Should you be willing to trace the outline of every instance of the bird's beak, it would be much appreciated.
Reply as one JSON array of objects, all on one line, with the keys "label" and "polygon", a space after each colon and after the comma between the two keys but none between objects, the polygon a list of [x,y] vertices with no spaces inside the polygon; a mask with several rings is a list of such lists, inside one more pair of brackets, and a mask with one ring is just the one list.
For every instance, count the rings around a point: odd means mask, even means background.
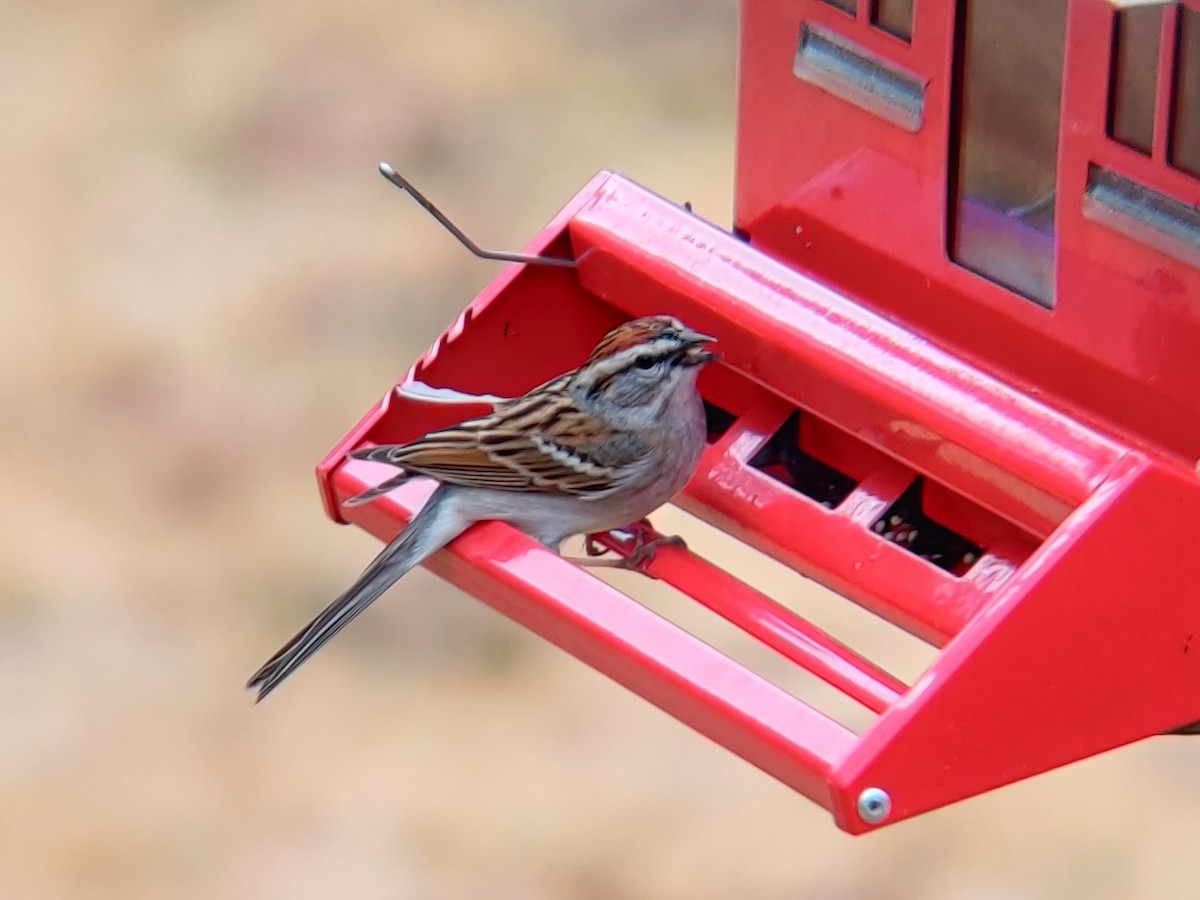
[{"label": "bird's beak", "polygon": [[683,336],[684,341],[689,345],[683,356],[684,362],[688,365],[703,365],[721,358],[720,354],[707,349],[705,345],[716,341],[715,337],[694,331],[688,330]]}]

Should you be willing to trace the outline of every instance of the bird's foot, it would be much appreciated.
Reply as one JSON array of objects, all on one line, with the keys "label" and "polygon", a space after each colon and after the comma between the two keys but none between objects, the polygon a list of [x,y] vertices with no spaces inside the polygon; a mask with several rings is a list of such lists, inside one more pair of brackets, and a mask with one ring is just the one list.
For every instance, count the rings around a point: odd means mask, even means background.
[{"label": "bird's foot", "polygon": [[[653,578],[645,567],[655,559],[658,548],[668,546],[687,549],[683,538],[677,535],[659,535],[647,518],[612,531],[585,535],[584,548],[588,558],[576,560],[579,564],[586,566],[620,568],[639,571]],[[615,559],[597,559],[612,549],[620,553],[626,546],[630,547],[628,554]],[[610,547],[600,541],[605,538],[619,546]]]}]

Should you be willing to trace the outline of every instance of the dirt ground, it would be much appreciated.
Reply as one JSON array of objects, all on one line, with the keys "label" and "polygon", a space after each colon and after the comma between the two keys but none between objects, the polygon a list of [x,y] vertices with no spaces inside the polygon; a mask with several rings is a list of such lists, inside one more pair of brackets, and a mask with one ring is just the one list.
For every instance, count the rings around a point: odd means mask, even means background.
[{"label": "dirt ground", "polygon": [[345,2],[305,6],[272,1],[9,2],[0,16],[0,197],[0,477],[7,510],[0,527],[0,898],[527,898],[684,900],[733,897],[825,900],[1194,897],[1200,742],[1160,738],[859,839],[840,834],[824,811],[423,571],[415,573],[261,707],[241,686],[260,662],[346,584],[378,548],[372,538],[324,519],[310,472],[315,462],[492,276],[374,172],[378,159],[391,159],[487,245],[521,245],[600,167],[614,168],[724,224],[731,218],[736,11],[733,0]]}]

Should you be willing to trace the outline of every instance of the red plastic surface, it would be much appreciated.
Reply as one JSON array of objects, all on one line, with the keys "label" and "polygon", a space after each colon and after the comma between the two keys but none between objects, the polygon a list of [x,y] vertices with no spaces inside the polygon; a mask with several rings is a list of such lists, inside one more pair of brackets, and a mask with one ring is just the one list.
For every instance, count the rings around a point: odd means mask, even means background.
[{"label": "red plastic surface", "polygon": [[[1160,147],[1145,158],[1106,136],[1107,56],[1087,49],[1112,46],[1113,6],[1101,0],[1070,0],[1059,153],[1057,290],[1054,309],[1043,308],[950,262],[945,248],[954,2],[917,2],[911,45],[871,27],[862,1],[857,20],[818,0],[747,0],[743,10],[737,213],[739,239],[619,177],[604,172],[590,182],[528,248],[578,259],[576,270],[506,267],[406,377],[470,393],[515,395],[579,364],[604,330],[629,317],[668,311],[718,338],[725,362],[706,369],[699,385],[715,412],[710,444],[680,503],[689,511],[940,649],[926,672],[908,686],[791,610],[688,551],[664,548],[649,566],[656,576],[878,716],[858,735],[594,577],[501,524],[477,526],[432,559],[429,567],[829,809],[841,827],[859,833],[1200,718],[1200,581],[1189,553],[1200,510],[1200,402],[1200,270],[1087,216],[1081,203],[1089,165],[1101,165],[1188,203],[1200,204],[1200,182],[1165,164]],[[429,489],[413,483],[372,505],[341,510],[340,501],[383,478],[384,469],[345,458],[360,444],[404,441],[480,410],[421,402],[389,391],[317,468],[327,512],[388,540],[410,519]],[[791,65],[804,22],[850,37],[871,57],[913,74],[926,92],[920,126],[908,130],[795,77]],[[883,822],[865,822],[856,804],[869,787],[886,791],[892,807]],[[946,554],[920,551],[916,526],[940,534]]]},{"label": "red plastic surface", "polygon": [[[825,280],[864,305],[893,316],[980,366],[1159,452],[1172,452],[1189,465],[1200,458],[1200,406],[1195,399],[1200,377],[1200,268],[1084,215],[1083,193],[1090,164],[1098,164],[1192,206],[1200,206],[1200,180],[1167,164],[1160,153],[1147,157],[1106,135],[1109,56],[1117,4],[1104,0],[1070,0],[1059,142],[1057,303],[1050,311],[950,261],[947,252],[947,186],[950,181],[955,0],[919,0],[910,44],[849,17],[824,0],[743,0],[739,83],[736,224],[755,246]],[[848,37],[873,57],[910,73],[925,88],[922,128],[912,133],[795,76],[792,70],[801,24],[807,22]],[[1014,28],[1037,4],[1014,4]]]},{"label": "red plastic surface", "polygon": [[[427,384],[472,392],[518,393],[577,363],[607,327],[631,316],[667,309],[720,337],[725,360],[700,381],[706,398],[735,417],[713,442],[680,502],[685,508],[944,649],[918,682],[908,687],[782,606],[686,551],[661,550],[650,571],[881,716],[861,737],[768,683],[621,593],[501,524],[475,528],[430,563],[435,570],[831,810],[847,831],[865,830],[854,804],[864,787],[883,787],[893,799],[892,821],[1200,717],[1200,656],[1187,652],[1200,620],[1185,544],[1200,507],[1200,488],[1194,472],[1120,443],[1017,390],[622,178],[605,174],[594,179],[531,248],[563,250],[566,237],[579,260],[578,270],[507,269],[409,373]],[[345,452],[361,444],[408,439],[470,412],[389,393],[323,462],[320,471],[331,505],[377,481],[384,471],[371,463],[345,462]],[[816,424],[812,446],[858,483],[830,510],[750,463],[793,409]],[[927,509],[983,548],[963,572],[944,571],[877,533],[872,526],[919,476],[926,482]],[[387,540],[407,521],[425,493],[415,485],[373,505],[342,511],[351,520]]]}]

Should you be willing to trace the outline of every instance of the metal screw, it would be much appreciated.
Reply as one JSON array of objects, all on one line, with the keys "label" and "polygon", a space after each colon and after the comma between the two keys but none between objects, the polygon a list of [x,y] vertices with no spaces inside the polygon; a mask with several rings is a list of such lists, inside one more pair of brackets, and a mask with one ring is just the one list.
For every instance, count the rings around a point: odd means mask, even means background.
[{"label": "metal screw", "polygon": [[858,798],[857,805],[858,812],[863,821],[869,824],[878,824],[887,819],[891,811],[891,799],[887,792],[879,788],[871,787],[862,791]]}]

